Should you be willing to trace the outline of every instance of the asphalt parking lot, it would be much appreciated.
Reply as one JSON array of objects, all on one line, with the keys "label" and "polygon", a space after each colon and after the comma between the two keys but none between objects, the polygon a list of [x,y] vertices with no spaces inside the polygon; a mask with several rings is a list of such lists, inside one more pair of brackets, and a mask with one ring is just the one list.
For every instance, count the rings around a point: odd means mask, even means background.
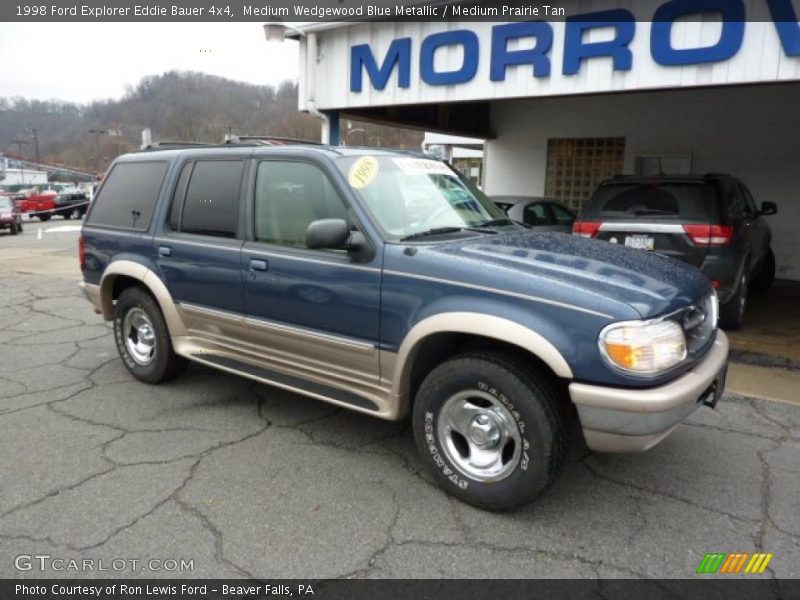
[{"label": "asphalt parking lot", "polygon": [[[691,578],[706,552],[770,552],[775,554],[764,577],[800,578],[800,406],[728,393],[713,412],[704,408],[659,447],[641,455],[592,455],[576,444],[560,479],[540,501],[514,514],[490,514],[462,504],[441,493],[421,469],[407,425],[383,422],[273,388],[195,366],[169,385],[155,387],[133,381],[117,358],[110,329],[79,294],[75,253],[78,222],[53,221],[47,224],[28,223],[22,236],[0,235],[0,519],[0,577],[104,576],[189,577],[406,577],[435,578],[608,577]],[[15,556],[36,554],[72,559],[192,560],[193,571],[54,572],[46,569],[16,570]]]}]

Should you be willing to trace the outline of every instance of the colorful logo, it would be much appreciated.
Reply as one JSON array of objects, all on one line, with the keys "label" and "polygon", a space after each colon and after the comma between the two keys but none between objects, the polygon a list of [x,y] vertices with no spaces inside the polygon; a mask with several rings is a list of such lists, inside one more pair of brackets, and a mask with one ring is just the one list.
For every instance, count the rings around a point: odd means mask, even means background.
[{"label": "colorful logo", "polygon": [[702,574],[712,574],[716,573],[725,574],[763,574],[773,556],[773,553],[748,553],[706,553],[695,573]]}]

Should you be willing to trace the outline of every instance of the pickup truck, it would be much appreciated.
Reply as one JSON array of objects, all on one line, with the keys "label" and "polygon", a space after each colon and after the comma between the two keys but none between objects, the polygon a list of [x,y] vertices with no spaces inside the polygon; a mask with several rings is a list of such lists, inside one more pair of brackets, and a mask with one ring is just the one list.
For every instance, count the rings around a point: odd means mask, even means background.
[{"label": "pickup truck", "polygon": [[56,201],[57,194],[53,192],[51,193],[46,193],[30,195],[16,202],[18,210],[22,213],[37,217],[42,221],[47,221],[51,218],[56,207]]}]

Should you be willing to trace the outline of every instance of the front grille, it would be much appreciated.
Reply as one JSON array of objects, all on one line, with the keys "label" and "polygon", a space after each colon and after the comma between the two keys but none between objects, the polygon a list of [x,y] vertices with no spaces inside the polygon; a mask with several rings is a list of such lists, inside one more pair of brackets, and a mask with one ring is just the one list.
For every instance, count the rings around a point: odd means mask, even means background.
[{"label": "front grille", "polygon": [[688,358],[695,358],[703,354],[713,339],[717,326],[718,308],[716,296],[713,292],[696,303],[678,312],[674,318],[682,326],[686,339]]}]

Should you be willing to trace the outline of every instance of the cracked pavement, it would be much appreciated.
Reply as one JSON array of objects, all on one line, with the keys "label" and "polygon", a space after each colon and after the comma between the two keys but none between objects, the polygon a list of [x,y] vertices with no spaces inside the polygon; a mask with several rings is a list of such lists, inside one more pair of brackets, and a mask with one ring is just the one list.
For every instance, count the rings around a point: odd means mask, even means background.
[{"label": "cracked pavement", "polygon": [[[800,578],[800,407],[726,394],[714,412],[703,408],[656,449],[637,455],[592,455],[576,440],[560,478],[542,498],[526,508],[509,514],[491,514],[457,502],[439,490],[419,463],[408,424],[386,422],[195,365],[176,381],[156,387],[134,381],[117,357],[110,329],[81,296],[74,279],[0,271],[0,577],[266,577],[513,578],[528,577],[691,578],[705,552],[774,552],[766,577]],[[48,554],[69,559],[166,558],[194,560],[194,572],[17,572],[13,558],[20,554]]]}]

